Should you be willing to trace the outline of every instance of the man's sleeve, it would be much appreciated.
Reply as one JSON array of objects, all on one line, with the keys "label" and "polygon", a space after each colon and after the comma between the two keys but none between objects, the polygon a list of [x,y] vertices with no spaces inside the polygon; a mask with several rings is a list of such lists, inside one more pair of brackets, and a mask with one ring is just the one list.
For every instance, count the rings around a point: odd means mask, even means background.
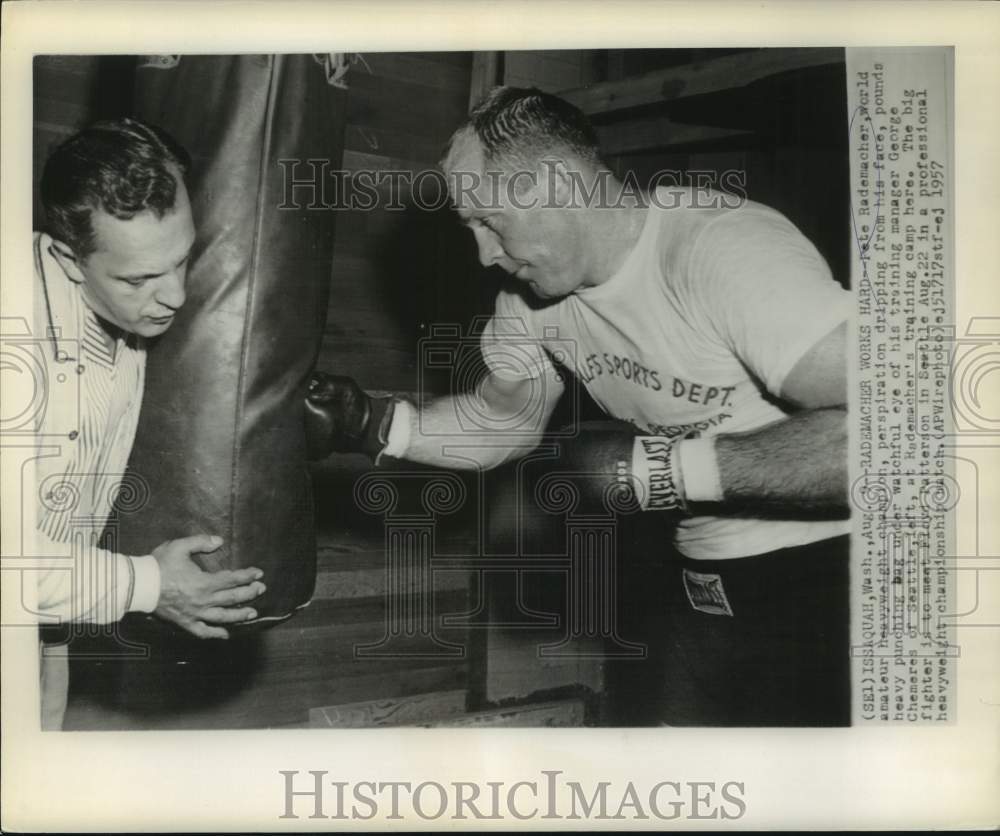
[{"label": "man's sleeve", "polygon": [[692,251],[690,270],[693,292],[700,298],[705,319],[716,334],[773,395],[780,395],[787,374],[810,349],[849,317],[853,306],[853,295],[834,280],[826,262],[814,246],[791,222],[775,211],[737,209],[715,221],[703,231]]},{"label": "man's sleeve", "polygon": [[489,370],[499,377],[508,380],[540,379],[554,371],[552,362],[539,339],[532,332],[531,311],[516,291],[502,289],[498,295],[493,316],[484,328],[481,338],[482,355]]},{"label": "man's sleeve", "polygon": [[52,558],[66,557],[65,568],[46,569],[38,573],[38,609],[41,614],[59,617],[62,622],[110,623],[118,621],[128,612],[152,612],[156,608],[160,593],[160,568],[153,556],[131,557],[100,549],[83,535],[70,544],[54,541],[40,531],[36,531],[36,555]]}]

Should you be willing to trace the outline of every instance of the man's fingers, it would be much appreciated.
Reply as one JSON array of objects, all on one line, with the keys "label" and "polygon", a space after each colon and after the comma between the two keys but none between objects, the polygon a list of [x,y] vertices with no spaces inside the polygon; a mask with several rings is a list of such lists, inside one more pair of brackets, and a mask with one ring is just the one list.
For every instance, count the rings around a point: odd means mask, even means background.
[{"label": "man's fingers", "polygon": [[205,603],[210,606],[231,606],[248,602],[256,598],[266,590],[264,583],[256,582],[245,586],[226,588],[211,593]]},{"label": "man's fingers", "polygon": [[222,570],[209,574],[206,580],[210,589],[214,591],[251,585],[261,587],[259,594],[264,590],[264,583],[253,584],[263,576],[263,571],[254,567],[245,569],[235,570]]},{"label": "man's fingers", "polygon": [[257,617],[257,612],[252,608],[247,607],[235,608],[216,607],[207,607],[199,612],[199,616],[203,621],[218,624],[240,623],[248,621]]},{"label": "man's fingers", "polygon": [[217,536],[204,534],[200,534],[181,538],[173,541],[182,546],[188,553],[208,553],[216,550],[223,544],[223,539]]},{"label": "man's fingers", "polygon": [[186,630],[195,636],[202,639],[228,639],[229,635],[228,631],[221,627],[210,626],[201,621],[193,621],[182,625]]}]

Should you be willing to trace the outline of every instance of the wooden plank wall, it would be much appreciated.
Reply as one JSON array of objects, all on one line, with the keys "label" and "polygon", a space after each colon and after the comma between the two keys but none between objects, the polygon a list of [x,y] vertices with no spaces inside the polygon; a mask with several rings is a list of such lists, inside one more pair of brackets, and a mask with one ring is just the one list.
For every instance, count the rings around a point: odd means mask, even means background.
[{"label": "wooden plank wall", "polygon": [[663,150],[652,150],[616,155],[608,163],[620,174],[631,169],[642,184],[657,171],[665,169],[687,172],[710,172],[720,179],[729,171],[743,172],[747,197],[783,212],[808,237],[826,259],[836,279],[846,285],[849,281],[850,263],[849,188],[844,68],[842,64],[807,69],[761,81],[748,90],[734,89],[682,103],[680,121],[750,130],[739,136]]},{"label": "wooden plank wall", "polygon": [[45,159],[59,143],[84,126],[99,119],[131,114],[132,107],[132,59],[125,57],[105,57],[81,55],[43,56],[34,58],[33,120],[33,228],[40,228],[43,216],[37,189]]},{"label": "wooden plank wall", "polygon": [[[366,388],[415,391],[424,380],[417,368],[417,342],[436,323],[457,323],[465,327],[474,314],[490,309],[491,300],[478,281],[473,241],[446,206],[436,211],[423,211],[405,188],[401,196],[402,209],[387,208],[388,188],[379,190],[384,204],[367,211],[338,212],[330,305],[320,367],[355,376]],[[348,116],[343,169],[356,173],[363,170],[422,172],[435,169],[450,135],[467,114],[472,62],[472,53],[356,53],[346,78],[348,86]],[[433,178],[425,181],[424,206],[436,202]],[[446,386],[448,380],[429,379],[433,386]]]},{"label": "wooden plank wall", "polygon": [[504,83],[511,86],[524,87],[535,86],[544,91],[553,93],[586,85],[603,78],[604,51],[592,50],[526,50],[505,52],[503,57]]},{"label": "wooden plank wall", "polygon": [[[405,186],[397,195],[380,187],[380,204],[370,209],[337,213],[329,313],[319,361],[319,368],[353,376],[367,389],[437,392],[450,390],[448,375],[424,373],[419,364],[419,341],[440,324],[456,324],[464,330],[474,315],[492,309],[492,291],[480,283],[474,243],[447,206],[428,211],[436,196],[431,178],[418,201]],[[361,171],[418,173],[435,170],[451,134],[466,116],[472,69],[472,53],[366,53],[353,55],[348,76],[347,123],[343,169],[355,176]],[[340,626],[343,620],[362,619],[375,631],[385,620],[384,522],[358,511],[352,487],[368,466],[358,457],[335,456],[314,468],[317,508],[317,535],[320,545],[317,599],[325,611],[306,617],[327,633],[324,642],[347,649],[352,638]],[[354,701],[393,701],[423,693],[432,712],[443,713],[455,702],[446,691],[466,688],[470,657],[398,661],[405,674],[394,671],[390,660],[378,663],[355,659],[345,664],[314,653],[300,676],[331,685],[329,699],[316,703],[317,690],[310,693],[313,709]],[[467,610],[468,580],[463,573],[435,572],[433,594],[437,614]],[[475,539],[476,518],[461,514],[444,525],[454,553],[467,553]],[[452,630],[448,639],[465,645],[465,631]]]}]

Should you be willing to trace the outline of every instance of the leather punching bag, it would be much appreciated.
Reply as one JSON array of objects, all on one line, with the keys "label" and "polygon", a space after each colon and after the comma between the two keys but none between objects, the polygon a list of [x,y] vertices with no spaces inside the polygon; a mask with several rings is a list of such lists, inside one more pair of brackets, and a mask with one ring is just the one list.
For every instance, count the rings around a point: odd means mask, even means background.
[{"label": "leather punching bag", "polygon": [[[326,317],[333,246],[333,212],[281,207],[286,197],[285,169],[278,160],[329,159],[331,169],[339,168],[343,144],[345,92],[327,83],[323,68],[309,55],[246,55],[242,56],[183,56],[178,61],[141,63],[136,77],[136,117],[165,128],[192,154],[187,180],[198,237],[188,271],[187,300],[170,329],[149,350],[145,396],[130,469],[149,483],[149,498],[142,510],[120,516],[118,548],[125,553],[144,554],[165,540],[197,533],[218,534],[226,542],[218,552],[200,558],[205,569],[261,567],[267,592],[253,603],[263,624],[284,620],[309,601],[315,584],[316,554],[312,493],[303,432],[303,397],[318,354]],[[300,189],[297,194],[307,206],[311,197]]]}]

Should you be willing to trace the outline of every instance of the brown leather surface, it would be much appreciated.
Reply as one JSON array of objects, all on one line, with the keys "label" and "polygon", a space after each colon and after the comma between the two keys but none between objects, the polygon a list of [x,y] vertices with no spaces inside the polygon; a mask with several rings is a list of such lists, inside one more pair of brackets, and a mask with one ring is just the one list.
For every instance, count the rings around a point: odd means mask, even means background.
[{"label": "brown leather surface", "polygon": [[206,569],[257,566],[264,570],[267,593],[254,604],[262,618],[282,618],[310,600],[315,582],[316,560],[312,489],[307,468],[303,427],[303,398],[319,349],[328,304],[334,219],[332,211],[283,209],[283,173],[278,159],[330,159],[330,169],[339,169],[343,139],[345,92],[326,84],[322,68],[309,56],[184,56],[174,69],[141,68],[137,71],[136,116],[168,129],[190,152],[194,162],[187,178],[198,236],[188,274],[187,301],[170,330],[149,349],[145,400],[130,467],[149,483],[149,501],[139,512],[121,515],[118,547],[126,553],[145,554],[166,539],[202,532],[223,536],[226,545],[202,561]]}]

